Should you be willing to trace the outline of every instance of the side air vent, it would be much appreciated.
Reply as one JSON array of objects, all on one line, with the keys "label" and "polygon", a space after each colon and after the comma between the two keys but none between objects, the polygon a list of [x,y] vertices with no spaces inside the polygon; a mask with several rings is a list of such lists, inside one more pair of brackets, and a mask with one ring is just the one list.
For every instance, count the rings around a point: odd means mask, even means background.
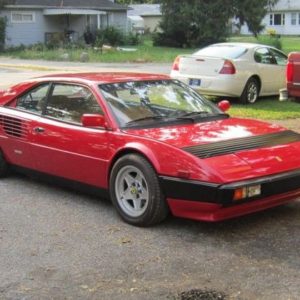
[{"label": "side air vent", "polygon": [[234,153],[239,151],[255,149],[260,148],[269,147],[291,143],[300,141],[300,134],[292,131],[287,130],[282,132],[250,137],[240,138],[211,143],[202,145],[198,145],[189,147],[181,148],[184,150],[200,158],[206,158]]},{"label": "side air vent", "polygon": [[9,136],[11,136],[22,139],[26,139],[28,134],[28,128],[27,124],[23,120],[16,118],[8,116],[0,115],[0,125],[5,133]]}]

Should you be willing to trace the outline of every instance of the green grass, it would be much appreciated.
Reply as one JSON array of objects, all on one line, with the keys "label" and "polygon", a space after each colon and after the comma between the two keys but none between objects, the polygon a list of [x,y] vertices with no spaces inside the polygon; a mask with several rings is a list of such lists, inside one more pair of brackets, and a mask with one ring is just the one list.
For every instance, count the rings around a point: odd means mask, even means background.
[{"label": "green grass", "polygon": [[300,103],[295,102],[291,101],[278,101],[278,96],[273,98],[263,98],[258,100],[255,104],[249,105],[245,105],[233,103],[228,113],[232,116],[244,118],[251,118],[269,120],[283,120],[287,119],[300,118]]},{"label": "green grass", "polygon": [[[300,51],[300,38],[297,36],[281,36],[278,41],[281,41],[282,46],[281,50],[287,54],[290,52],[295,51]],[[256,37],[251,36],[233,36],[228,39],[228,41],[235,42],[245,42],[256,43],[260,41],[255,38]],[[262,36],[259,38],[262,43],[266,40],[271,39],[267,36]]]},{"label": "green grass", "polygon": [[[31,47],[33,49],[20,49],[8,50],[0,55],[4,55],[16,58],[27,59],[36,59],[58,61],[63,60],[62,56],[65,52],[69,54],[69,61],[80,61],[80,56],[82,52],[88,52],[90,62],[118,63],[123,62],[136,62],[145,63],[149,62],[166,63],[172,63],[177,55],[182,54],[188,54],[193,53],[196,49],[186,49],[162,47],[153,47],[152,42],[147,36],[142,44],[137,46],[130,46],[126,48],[134,48],[138,51],[130,52],[113,50],[101,52],[100,50],[96,50],[92,48],[78,49],[74,48],[49,50],[44,47],[44,48],[40,45]],[[294,51],[300,51],[300,38],[293,36],[282,36],[280,40],[282,44],[282,50],[287,53]],[[242,42],[257,42],[259,41],[252,36],[233,36],[227,40],[229,41]],[[269,39],[268,35],[260,37],[261,43]]]},{"label": "green grass", "polygon": [[138,62],[142,63],[153,62],[164,62],[169,63],[173,62],[176,56],[180,54],[186,54],[194,52],[194,49],[184,49],[164,47],[153,47],[151,40],[145,39],[142,45],[122,47],[123,48],[134,48],[138,51],[134,51],[126,52],[128,51],[106,50],[101,53],[100,49],[89,48],[81,49],[61,49],[49,50],[44,47],[43,51],[40,50],[41,46],[37,47],[32,47],[32,49],[21,49],[9,50],[1,55],[24,59],[36,59],[58,61],[63,60],[62,55],[67,52],[69,56],[69,61],[80,61],[80,56],[82,52],[87,52],[89,55],[89,61],[92,62],[117,63],[122,62]]}]

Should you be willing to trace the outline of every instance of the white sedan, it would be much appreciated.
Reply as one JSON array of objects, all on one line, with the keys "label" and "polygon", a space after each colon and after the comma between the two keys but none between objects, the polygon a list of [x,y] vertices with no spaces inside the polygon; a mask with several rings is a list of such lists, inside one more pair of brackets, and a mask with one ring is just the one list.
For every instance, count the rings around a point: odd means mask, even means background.
[{"label": "white sedan", "polygon": [[254,103],[259,96],[277,95],[280,89],[286,87],[285,78],[285,71],[287,60],[287,56],[276,48],[264,45],[251,43],[220,43],[211,45],[202,49],[191,55],[182,55],[177,57],[174,62],[171,73],[171,77],[182,81],[189,85],[203,94],[216,96],[239,97],[242,103]]}]

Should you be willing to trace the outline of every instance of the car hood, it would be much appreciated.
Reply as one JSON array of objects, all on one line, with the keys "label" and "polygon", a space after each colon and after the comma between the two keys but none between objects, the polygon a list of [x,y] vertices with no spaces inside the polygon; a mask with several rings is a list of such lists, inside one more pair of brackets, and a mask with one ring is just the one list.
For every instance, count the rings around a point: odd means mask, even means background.
[{"label": "car hood", "polygon": [[134,129],[126,130],[127,133],[163,142],[180,149],[190,155],[197,156],[211,168],[218,171],[219,177],[225,182],[248,179],[289,171],[295,169],[300,169],[300,135],[277,125],[255,120],[232,118],[229,119],[200,123],[176,126],[142,129]]},{"label": "car hood", "polygon": [[171,145],[180,148],[217,142],[233,139],[261,135],[268,134],[285,130],[283,127],[276,125],[260,121],[245,119],[229,118],[222,120],[181,125],[164,127],[140,129],[127,129],[126,132],[130,134],[157,140]]}]

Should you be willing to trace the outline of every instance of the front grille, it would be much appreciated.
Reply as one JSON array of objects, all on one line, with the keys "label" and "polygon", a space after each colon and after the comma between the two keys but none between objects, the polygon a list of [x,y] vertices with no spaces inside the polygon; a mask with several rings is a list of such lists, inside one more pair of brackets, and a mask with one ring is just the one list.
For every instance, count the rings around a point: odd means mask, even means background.
[{"label": "front grille", "polygon": [[202,159],[211,157],[218,156],[235,153],[239,151],[248,150],[267,147],[277,146],[300,141],[300,134],[293,131],[288,130],[280,132],[264,135],[247,137],[227,140],[219,142],[215,142],[206,144],[187,147],[181,148],[184,150]]}]

